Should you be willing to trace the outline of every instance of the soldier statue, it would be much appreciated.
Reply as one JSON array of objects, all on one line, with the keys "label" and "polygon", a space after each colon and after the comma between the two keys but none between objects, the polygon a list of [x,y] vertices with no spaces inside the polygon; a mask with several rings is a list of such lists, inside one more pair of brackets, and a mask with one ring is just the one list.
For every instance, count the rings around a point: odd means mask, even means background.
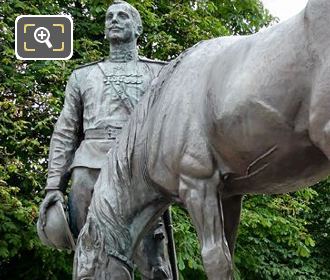
[{"label": "soldier statue", "polygon": [[[57,122],[51,139],[48,168],[48,176],[46,188],[46,196],[41,206],[38,224],[38,232],[42,241],[48,245],[59,248],[70,247],[74,249],[74,241],[77,237],[86,220],[88,209],[93,193],[93,188],[108,152],[111,148],[133,109],[165,63],[139,57],[137,51],[137,40],[142,31],[142,22],[138,11],[131,5],[123,1],[115,0],[107,10],[105,22],[105,35],[110,43],[110,53],[109,57],[100,61],[81,66],[74,70],[69,79],[66,87],[64,107]],[[167,242],[168,232],[161,220],[142,241],[135,262],[143,279],[173,279],[172,269],[169,259]],[[71,178],[71,185],[68,205],[69,211],[69,226],[61,219],[65,214],[63,208],[64,199],[63,194]]]}]

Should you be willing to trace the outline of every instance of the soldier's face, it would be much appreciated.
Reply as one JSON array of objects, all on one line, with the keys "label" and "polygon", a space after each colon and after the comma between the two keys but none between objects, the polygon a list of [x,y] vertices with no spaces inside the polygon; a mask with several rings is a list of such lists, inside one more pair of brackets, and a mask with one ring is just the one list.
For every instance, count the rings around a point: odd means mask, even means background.
[{"label": "soldier's face", "polygon": [[136,24],[133,19],[128,6],[121,4],[117,4],[110,6],[106,13],[105,32],[106,37],[111,41],[109,42],[118,43],[124,43],[134,41],[137,37],[137,28]]}]

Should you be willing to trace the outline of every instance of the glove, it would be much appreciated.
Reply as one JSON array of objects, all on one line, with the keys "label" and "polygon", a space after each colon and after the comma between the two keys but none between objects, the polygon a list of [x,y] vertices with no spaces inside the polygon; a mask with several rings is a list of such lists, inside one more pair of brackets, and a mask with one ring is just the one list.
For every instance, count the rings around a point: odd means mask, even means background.
[{"label": "glove", "polygon": [[64,196],[61,190],[48,190],[45,198],[42,203],[40,207],[39,218],[40,225],[41,225],[43,230],[46,225],[46,221],[47,223],[46,217],[47,209],[52,205],[58,201],[60,201],[63,205],[64,203]]}]

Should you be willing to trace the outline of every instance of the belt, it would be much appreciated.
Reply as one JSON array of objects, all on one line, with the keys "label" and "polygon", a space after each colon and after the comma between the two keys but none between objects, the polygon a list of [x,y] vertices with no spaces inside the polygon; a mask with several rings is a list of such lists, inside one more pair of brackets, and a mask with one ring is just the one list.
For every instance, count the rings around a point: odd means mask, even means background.
[{"label": "belt", "polygon": [[109,128],[91,129],[87,129],[84,133],[84,139],[109,139],[113,140],[116,139],[121,132],[121,128],[117,127],[107,127]]}]

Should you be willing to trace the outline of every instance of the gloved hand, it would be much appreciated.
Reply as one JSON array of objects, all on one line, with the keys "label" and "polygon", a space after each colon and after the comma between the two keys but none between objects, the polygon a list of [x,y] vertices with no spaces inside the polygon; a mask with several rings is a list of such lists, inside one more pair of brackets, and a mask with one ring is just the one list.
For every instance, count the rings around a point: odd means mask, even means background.
[{"label": "gloved hand", "polygon": [[64,204],[64,196],[61,190],[48,190],[45,198],[42,203],[40,207],[39,217],[39,221],[42,228],[43,229],[46,225],[47,222],[46,217],[47,209],[52,205],[58,201],[59,201]]}]

